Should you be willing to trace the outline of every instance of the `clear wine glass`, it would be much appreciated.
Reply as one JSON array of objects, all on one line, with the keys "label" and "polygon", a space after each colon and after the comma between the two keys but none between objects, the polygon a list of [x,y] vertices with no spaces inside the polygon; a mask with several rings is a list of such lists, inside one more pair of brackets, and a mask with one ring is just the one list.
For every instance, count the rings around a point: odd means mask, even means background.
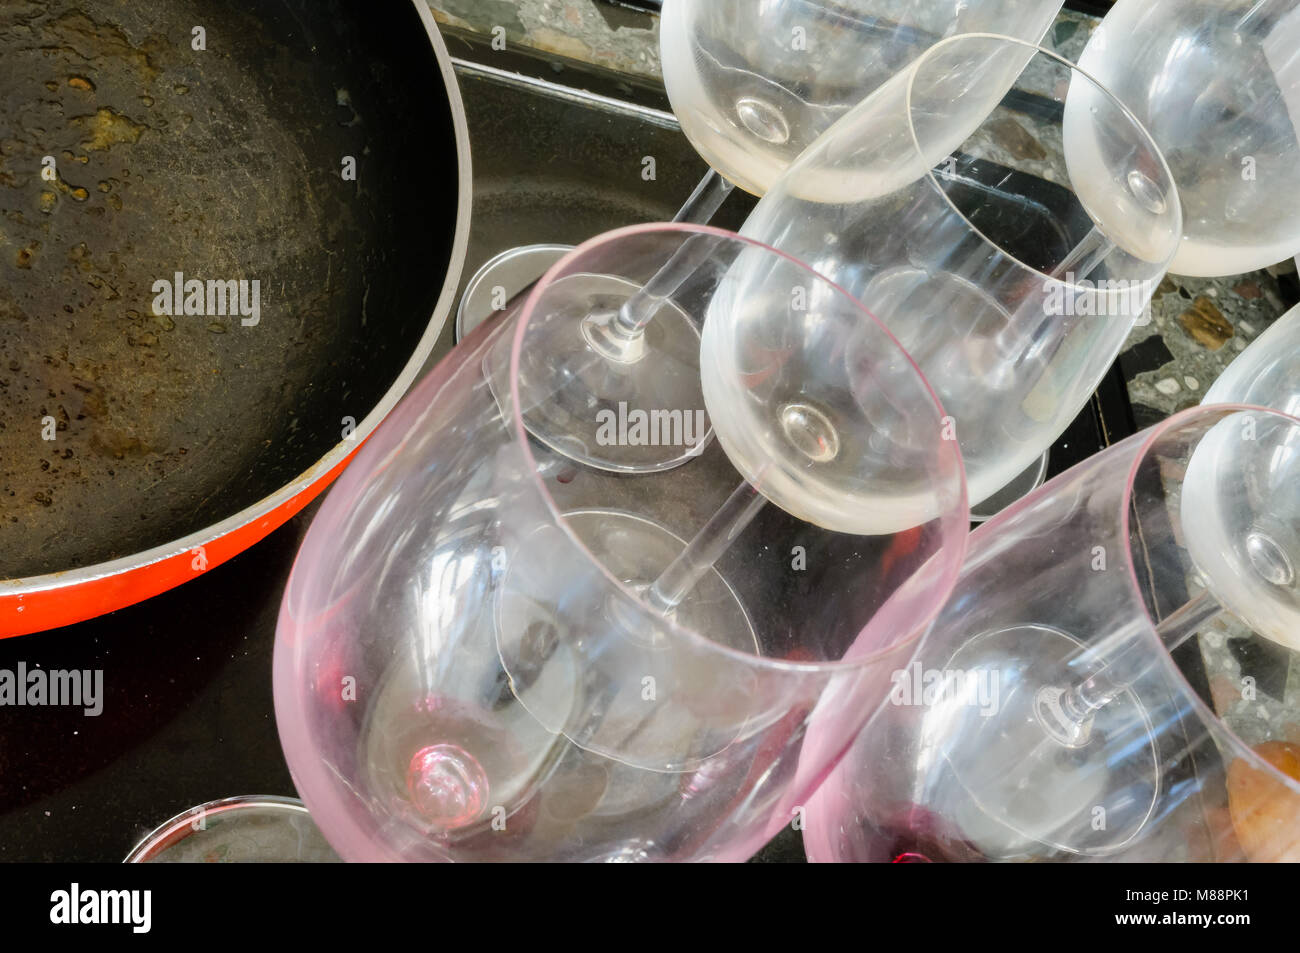
[{"label": "clear wine glass", "polygon": [[1287,673],[1300,652],[1300,592],[1293,569],[1300,557],[1294,529],[1300,522],[1300,419],[1242,404],[1196,407],[1115,446],[1056,478],[972,534],[962,577],[911,666],[896,673],[891,694],[807,808],[805,840],[810,858],[819,861],[1254,861],[1300,860],[1300,747],[1295,736],[1300,697]]},{"label": "clear wine glass", "polygon": [[938,43],[850,112],[806,150],[758,205],[742,232],[800,258],[858,298],[893,332],[936,388],[950,415],[966,462],[973,508],[1030,468],[1084,406],[1151,298],[1182,235],[1176,186],[1154,142],[1125,107],[1085,73],[1054,54],[1013,38],[965,34]]},{"label": "clear wine glass", "polygon": [[[475,332],[437,367],[371,438],[328,497],[307,534],[282,605],[274,663],[277,720],[288,763],[314,819],[346,860],[743,860],[785,824],[882,697],[889,671],[903,664],[946,595],[964,550],[967,513],[958,447],[942,437],[942,411],[916,367],[861,305],[794,260],[734,235],[706,228],[666,225],[620,230],[582,245],[553,268],[520,307]],[[763,313],[787,326],[776,354],[764,332],[736,348],[755,362],[740,369],[755,396],[736,414],[709,402],[731,444],[752,428],[770,450],[768,469],[746,457],[735,466],[717,442],[701,447],[691,468],[627,477],[583,466],[531,437],[533,421],[572,403],[587,385],[547,365],[545,341],[584,320],[603,291],[590,280],[641,282],[686,250],[698,266],[663,302],[697,322],[740,306],[735,290],[765,266],[772,286]],[[638,406],[600,409],[611,440],[688,442],[698,381],[655,419]],[[803,743],[809,727],[831,719],[843,726],[814,747]]]},{"label": "clear wine glass", "polygon": [[124,863],[328,863],[340,860],[316,827],[302,802],[296,799],[274,796],[241,796],[212,801],[185,811],[168,820],[144,837],[125,858]]},{"label": "clear wine glass", "polygon": [[[803,148],[850,108],[934,42],[946,36],[995,27],[1036,42],[1045,33],[1061,7],[1061,0],[964,0],[960,4],[887,0],[706,0],[666,0],[661,19],[660,47],[666,89],[684,132],[712,168],[673,220],[701,224],[710,221],[735,184],[761,196]],[[695,265],[689,257],[671,262],[641,288],[622,289],[609,310],[592,315],[570,338],[548,341],[549,360],[562,370],[591,364],[593,356],[601,361],[600,380],[588,379],[597,400],[635,393],[650,404],[673,393],[684,367],[694,360],[699,345],[698,330],[657,305]],[[647,472],[681,465],[691,459],[668,448],[643,449],[631,456],[621,446],[589,450],[579,462],[620,472]],[[587,415],[549,420],[550,430],[537,436],[555,446],[571,435],[591,447]],[[495,286],[499,280],[488,275],[482,282]]]},{"label": "clear wine glass", "polygon": [[1089,41],[1078,62],[1132,109],[1162,149],[1177,181],[1184,208],[1184,239],[1169,270],[1177,274],[1209,277],[1237,274],[1274,264],[1300,253],[1300,63],[1300,0],[1117,0]]},{"label": "clear wine glass", "polygon": [[1279,318],[1238,356],[1234,359],[1206,393],[1202,404],[1231,403],[1250,404],[1268,407],[1300,417],[1300,306],[1296,306]]},{"label": "clear wine glass", "polygon": [[1062,7],[1060,0],[969,0],[963,3],[884,0],[665,0],[661,20],[660,48],[664,81],[673,109],[692,144],[715,171],[757,197],[767,192],[805,148],[862,100],[938,41],[962,33],[997,32],[1038,44]]}]

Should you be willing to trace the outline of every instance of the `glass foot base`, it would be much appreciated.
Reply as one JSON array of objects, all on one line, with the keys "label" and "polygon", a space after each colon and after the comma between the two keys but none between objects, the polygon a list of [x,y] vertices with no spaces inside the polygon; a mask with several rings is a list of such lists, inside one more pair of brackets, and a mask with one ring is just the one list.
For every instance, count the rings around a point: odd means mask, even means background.
[{"label": "glass foot base", "polygon": [[635,347],[628,347],[621,360],[610,345],[612,322],[622,305],[641,288],[632,282],[606,275],[573,274],[553,282],[525,331],[518,372],[520,412],[528,432],[547,447],[582,464],[606,471],[633,473],[660,472],[686,463],[703,453],[712,437],[700,382],[700,331],[688,315],[669,301],[661,301]]},{"label": "glass foot base", "polygon": [[[558,527],[547,527],[533,536],[513,555],[498,597],[496,617],[498,649],[516,699],[548,730],[565,735],[572,743],[621,762],[660,771],[682,771],[714,755],[732,743],[746,721],[742,713],[730,718],[729,711],[745,712],[745,685],[712,683],[726,675],[735,683],[735,669],[715,647],[700,643],[698,633],[727,648],[751,654],[757,653],[755,631],[736,593],[715,570],[705,575],[670,616],[685,632],[617,590],[611,582],[591,572],[574,579],[571,562],[562,555],[573,546]],[[605,571],[632,591],[644,591],[685,548],[686,542],[652,521],[608,509],[570,512],[563,519]],[[548,594],[567,592],[561,612],[548,604]]]},{"label": "glass foot base", "polygon": [[213,801],[191,809],[167,821],[141,840],[125,858],[124,863],[316,863],[342,862],[315,825],[302,802],[296,799],[268,796],[246,796]]},{"label": "glass foot base", "polygon": [[502,312],[506,304],[526,290],[544,275],[548,269],[572,250],[572,246],[544,244],[515,247],[502,252],[483,265],[467,284],[458,308],[455,324],[455,340],[458,344],[480,325],[493,316]]},{"label": "glass foot base", "polygon": [[930,712],[948,768],[941,773],[940,797],[933,803],[960,828],[963,837],[992,859],[1018,859],[1047,856],[1056,851],[1095,856],[1124,847],[1142,828],[1153,811],[1160,784],[1152,729],[1145,707],[1130,690],[1094,713],[1088,731],[1065,744],[1040,721],[1043,689],[1068,687],[1090,674],[1081,663],[1085,649],[1078,639],[1044,626],[1024,625],[985,633],[970,640],[955,652],[945,670],[952,692]]}]

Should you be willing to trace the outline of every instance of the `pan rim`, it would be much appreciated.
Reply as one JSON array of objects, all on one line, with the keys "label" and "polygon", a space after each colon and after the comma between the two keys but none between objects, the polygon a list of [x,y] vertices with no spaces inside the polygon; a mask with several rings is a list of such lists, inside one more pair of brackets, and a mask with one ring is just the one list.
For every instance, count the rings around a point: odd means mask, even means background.
[{"label": "pan rim", "polygon": [[[423,370],[449,318],[467,255],[472,205],[472,163],[469,134],[463,99],[448,49],[430,9],[423,0],[409,0],[426,29],[446,89],[456,144],[458,193],[455,230],[447,272],[440,294],[420,340],[397,378],[352,433],[283,487],[224,519],[185,536],[130,555],[73,569],[57,570],[35,576],[0,579],[0,601],[51,592],[142,570],[195,551],[269,516],[314,488],[320,493],[328,487],[323,482],[331,472],[344,466],[411,388]],[[103,610],[110,611],[133,603],[129,601]],[[269,527],[265,536],[282,524]],[[0,637],[6,634],[0,622]]]}]

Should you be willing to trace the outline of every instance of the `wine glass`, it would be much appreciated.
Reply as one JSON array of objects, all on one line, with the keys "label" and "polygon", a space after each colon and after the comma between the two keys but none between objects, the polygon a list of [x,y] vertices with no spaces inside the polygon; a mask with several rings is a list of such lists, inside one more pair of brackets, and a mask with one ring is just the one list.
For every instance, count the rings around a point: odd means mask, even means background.
[{"label": "wine glass", "polygon": [[711,169],[675,220],[706,224],[734,185],[762,197],[806,147],[856,104],[939,40],[962,33],[996,31],[1038,43],[1059,14],[1063,0],[967,0],[956,5],[933,0],[901,5],[894,0],[778,0],[756,4],[751,0],[664,0],[660,21],[661,69],[668,97],[682,130]]},{"label": "wine glass", "polygon": [[1238,356],[1234,359],[1206,393],[1202,404],[1231,403],[1251,404],[1268,407],[1300,417],[1300,306],[1296,306],[1279,318]]},{"label": "wine glass", "polygon": [[[710,165],[710,170],[673,220],[680,223],[708,223],[736,184],[760,196],[808,143],[863,97],[941,37],[993,27],[1037,42],[1061,8],[1061,0],[967,0],[955,6],[926,0],[903,8],[889,0],[773,0],[756,5],[752,0],[666,0],[661,18],[660,41],[664,80],[672,106],[688,138]],[[648,404],[669,397],[699,350],[698,329],[657,305],[695,265],[689,257],[669,262],[641,288],[625,288],[611,313],[594,314],[568,337],[547,341],[548,359],[563,371],[601,361],[600,381],[590,380],[595,400],[634,394]],[[590,448],[578,462],[619,472],[648,472],[680,466],[692,459],[669,448],[644,448],[630,455],[623,446],[594,447],[587,414],[551,419],[539,438],[555,447],[571,436]],[[490,286],[506,284],[489,273],[480,280]]]},{"label": "wine glass", "polygon": [[273,796],[241,796],[208,802],[176,815],[145,836],[125,858],[124,863],[326,863],[340,861],[311,819],[304,805],[297,799]]},{"label": "wine glass", "polygon": [[[582,245],[550,270],[521,307],[478,329],[437,367],[374,435],[328,497],[308,532],[282,603],[274,665],[277,723],[297,786],[331,844],[348,860],[738,860],[748,857],[785,823],[884,695],[887,673],[910,658],[921,629],[946,597],[965,545],[967,512],[958,445],[942,436],[942,410],[909,358],[858,303],[794,260],[727,232],[666,224],[619,230]],[[571,403],[587,386],[547,365],[545,343],[591,314],[609,281],[642,282],[685,250],[700,264],[663,302],[697,322],[743,305],[735,290],[765,266],[771,283],[765,309],[787,326],[777,354],[764,332],[737,346],[754,400],[738,413],[718,413],[730,444],[752,427],[771,449],[769,469],[744,458],[735,466],[717,442],[698,447],[696,463],[675,473],[622,476],[587,467],[531,437],[533,421]],[[638,405],[599,409],[611,440],[689,442],[703,408],[690,406],[698,381],[656,417]],[[807,728],[833,718],[843,729],[822,731],[823,744],[804,744]]]},{"label": "wine glass", "polygon": [[811,859],[869,861],[1099,860],[1158,861],[1300,860],[1300,746],[1290,732],[1300,704],[1286,673],[1300,651],[1300,593],[1292,569],[1300,554],[1293,530],[1299,518],[1300,419],[1253,406],[1218,405],[1196,407],[1116,445],[1056,478],[972,534],[962,577],[911,666],[895,674],[892,693],[808,806],[805,842]]},{"label": "wine glass", "polygon": [[742,233],[799,257],[858,298],[892,331],[935,387],[949,413],[967,465],[972,507],[991,497],[1035,462],[1084,406],[1146,308],[1181,235],[1180,203],[1173,179],[1152,139],[1119,101],[1068,61],[1017,39],[990,35],[962,35],[938,43],[851,111],[804,152],[753,212]]},{"label": "wine glass", "polygon": [[959,4],[932,2],[899,3],[895,0],[776,0],[757,4],[752,0],[664,0],[660,28],[660,45],[663,77],[672,106],[689,140],[714,170],[752,194],[762,196],[777,182],[792,162],[826,130],[872,92],[940,40],[963,33],[998,32],[1038,44],[1063,6],[1061,0],[970,0]]},{"label": "wine glass", "polygon": [[1134,111],[1163,151],[1178,184],[1185,215],[1183,242],[1169,270],[1177,274],[1211,277],[1236,274],[1272,265],[1300,253],[1300,59],[1300,0],[1117,0],[1086,46],[1078,62]]}]

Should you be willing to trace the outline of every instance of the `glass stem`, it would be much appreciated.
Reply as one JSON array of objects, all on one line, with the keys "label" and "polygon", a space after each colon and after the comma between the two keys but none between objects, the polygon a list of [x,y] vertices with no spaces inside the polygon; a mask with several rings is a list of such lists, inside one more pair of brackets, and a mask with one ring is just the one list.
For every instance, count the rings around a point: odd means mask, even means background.
[{"label": "glass stem", "polygon": [[[633,339],[641,334],[663,301],[674,293],[690,275],[706,261],[715,244],[711,236],[697,235],[688,240],[660,270],[636,293],[623,304],[611,329],[617,335]],[[674,218],[673,222],[700,225],[707,224],[733,190],[733,184],[711,168]]]},{"label": "glass stem", "polygon": [[718,210],[733,190],[734,185],[711,167],[673,219],[677,223],[704,225],[709,223]]},{"label": "glass stem", "polygon": [[717,235],[697,234],[686,240],[667,262],[639,289],[624,302],[611,326],[612,332],[624,338],[633,338],[640,335],[664,302],[670,297],[701,267],[707,263],[715,251],[719,241]]},{"label": "glass stem", "polygon": [[1247,11],[1239,21],[1236,28],[1238,32],[1253,25],[1251,21],[1270,13],[1275,9],[1285,9],[1286,3],[1281,0],[1259,0]]},{"label": "glass stem", "polygon": [[1051,272],[1053,278],[1062,279],[1073,273],[1072,283],[1076,283],[1087,278],[1117,246],[1113,243],[1098,226],[1094,225],[1084,237]]},{"label": "glass stem", "polygon": [[[1068,716],[1081,722],[1133,685],[1152,666],[1151,654],[1146,646],[1136,642],[1120,652],[1118,656],[1097,673],[1065,691],[1060,700],[1061,707]],[[1156,631],[1168,652],[1178,648],[1208,622],[1224,612],[1224,608],[1206,589],[1159,622]]]},{"label": "glass stem", "polygon": [[[1098,226],[1094,226],[1049,274],[1052,279],[1077,284],[1092,274],[1116,246]],[[1059,324],[1060,317],[1049,314],[1040,318],[1015,364],[1017,371],[1027,363],[1033,366],[1042,366],[1053,360],[1064,340],[1053,334],[1053,328]],[[1008,336],[1014,335],[1021,324],[1019,310],[1016,319],[1007,328]],[[1041,301],[1032,297],[1035,307],[1041,306]]]},{"label": "glass stem", "polygon": [[666,613],[675,608],[714,565],[717,560],[760,512],[767,500],[748,482],[743,482],[678,556],[661,574],[648,590],[646,598],[652,607]]}]

